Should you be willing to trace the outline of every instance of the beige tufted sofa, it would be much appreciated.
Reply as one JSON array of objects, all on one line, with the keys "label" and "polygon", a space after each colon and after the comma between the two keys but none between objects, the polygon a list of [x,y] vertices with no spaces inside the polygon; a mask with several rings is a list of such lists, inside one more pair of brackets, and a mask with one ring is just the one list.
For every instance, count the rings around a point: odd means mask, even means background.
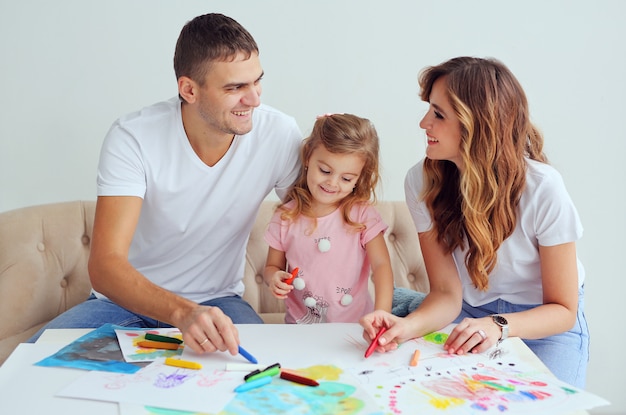
[{"label": "beige tufted sofa", "polygon": [[[87,268],[95,206],[95,201],[74,201],[27,207],[0,213],[0,365],[18,344],[25,341],[43,325],[59,314],[87,298],[91,289]],[[427,292],[429,287],[416,233],[407,208],[403,201],[378,202],[377,207],[389,228],[385,235],[390,253],[396,286]],[[244,281],[246,288],[244,297],[255,309],[267,323],[282,323],[284,316],[284,303],[274,298],[264,284],[261,277],[267,252],[267,246],[262,237],[276,202],[267,201],[262,204],[248,244]]]}]

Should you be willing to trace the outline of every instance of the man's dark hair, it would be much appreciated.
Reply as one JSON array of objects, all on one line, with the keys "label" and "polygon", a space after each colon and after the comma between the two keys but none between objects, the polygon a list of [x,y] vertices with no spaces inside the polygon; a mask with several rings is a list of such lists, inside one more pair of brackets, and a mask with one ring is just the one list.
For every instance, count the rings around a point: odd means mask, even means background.
[{"label": "man's dark hair", "polygon": [[216,13],[211,13],[196,17],[184,26],[177,41],[174,57],[174,69],[177,80],[182,76],[187,76],[202,86],[210,64],[214,61],[228,61],[234,59],[238,53],[243,53],[246,58],[250,57],[252,53],[258,53],[258,47],[255,41],[248,31],[235,20],[227,16]]}]

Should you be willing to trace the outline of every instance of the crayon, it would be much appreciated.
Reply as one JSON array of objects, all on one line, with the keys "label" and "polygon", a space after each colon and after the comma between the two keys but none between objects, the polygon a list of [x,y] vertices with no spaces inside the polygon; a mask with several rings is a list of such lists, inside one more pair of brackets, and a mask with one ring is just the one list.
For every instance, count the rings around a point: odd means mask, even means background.
[{"label": "crayon", "polygon": [[238,348],[239,354],[240,354],[250,362],[255,364],[258,363],[257,359],[240,346],[238,346]]},{"label": "crayon", "polygon": [[252,372],[251,374],[247,375],[243,378],[246,382],[250,382],[260,378],[263,377],[271,377],[279,374],[280,372],[280,366],[281,365],[277,364],[269,367],[257,373]]},{"label": "crayon", "polygon": [[176,350],[179,348],[179,344],[173,343],[155,341],[147,340],[143,340],[145,341],[141,341],[137,342],[137,345],[144,348],[164,349],[169,350]]},{"label": "crayon", "polygon": [[162,342],[179,344],[183,343],[183,341],[177,338],[166,336],[150,333],[146,333],[145,335],[145,339],[155,341]]},{"label": "crayon", "polygon": [[418,364],[420,354],[420,350],[418,349],[417,348],[414,352],[412,357],[410,361],[410,366],[417,366]]},{"label": "crayon", "polygon": [[298,267],[297,267],[292,270],[291,275],[292,276],[285,280],[284,281],[285,283],[289,285],[292,284],[293,280],[297,277],[299,269]]},{"label": "crayon", "polygon": [[178,359],[172,358],[166,358],[165,360],[165,364],[169,366],[198,370],[202,368],[202,366],[200,363]]},{"label": "crayon", "polygon": [[225,369],[227,371],[245,371],[247,372],[258,369],[259,371],[263,369],[263,366],[258,364],[246,363],[227,363]]},{"label": "crayon", "polygon": [[272,379],[272,377],[264,376],[253,381],[247,382],[240,385],[235,388],[234,392],[240,393],[238,392],[243,392],[260,387],[267,384],[271,383]]},{"label": "crayon", "polygon": [[381,327],[378,333],[372,341],[365,353],[365,358],[368,358],[374,351],[378,344],[378,341],[380,337],[387,329],[385,326]]},{"label": "crayon", "polygon": [[281,369],[280,378],[293,382],[309,386],[319,386],[318,382],[314,380],[300,375],[292,371]]}]

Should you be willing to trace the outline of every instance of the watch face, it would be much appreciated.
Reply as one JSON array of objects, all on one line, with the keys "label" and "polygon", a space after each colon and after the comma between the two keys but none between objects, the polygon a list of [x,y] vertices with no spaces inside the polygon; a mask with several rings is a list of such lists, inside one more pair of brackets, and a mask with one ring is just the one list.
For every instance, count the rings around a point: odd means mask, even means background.
[{"label": "watch face", "polygon": [[508,325],[508,321],[502,316],[498,315],[494,315],[493,318],[496,323],[501,326]]}]

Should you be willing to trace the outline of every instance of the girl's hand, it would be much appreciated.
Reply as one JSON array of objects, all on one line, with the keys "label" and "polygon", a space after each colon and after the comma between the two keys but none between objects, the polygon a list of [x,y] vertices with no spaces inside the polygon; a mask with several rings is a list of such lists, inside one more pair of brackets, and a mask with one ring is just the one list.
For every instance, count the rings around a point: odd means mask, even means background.
[{"label": "girl's hand", "polygon": [[408,322],[404,319],[382,310],[377,310],[362,317],[359,322],[364,329],[363,338],[367,341],[369,345],[376,336],[382,327],[387,327],[386,331],[378,340],[378,345],[375,350],[379,352],[383,353],[397,349],[400,343],[414,337],[407,334],[408,332]]},{"label": "girl's hand", "polygon": [[293,290],[294,286],[283,282],[290,278],[291,274],[284,271],[278,271],[273,274],[269,283],[269,287],[272,293],[276,298],[281,299],[285,299],[289,293]]},{"label": "girl's hand", "polygon": [[501,329],[493,321],[492,316],[488,316],[480,318],[465,318],[453,329],[443,347],[450,354],[455,354],[462,355],[468,353],[482,353],[497,343],[501,336]]}]

